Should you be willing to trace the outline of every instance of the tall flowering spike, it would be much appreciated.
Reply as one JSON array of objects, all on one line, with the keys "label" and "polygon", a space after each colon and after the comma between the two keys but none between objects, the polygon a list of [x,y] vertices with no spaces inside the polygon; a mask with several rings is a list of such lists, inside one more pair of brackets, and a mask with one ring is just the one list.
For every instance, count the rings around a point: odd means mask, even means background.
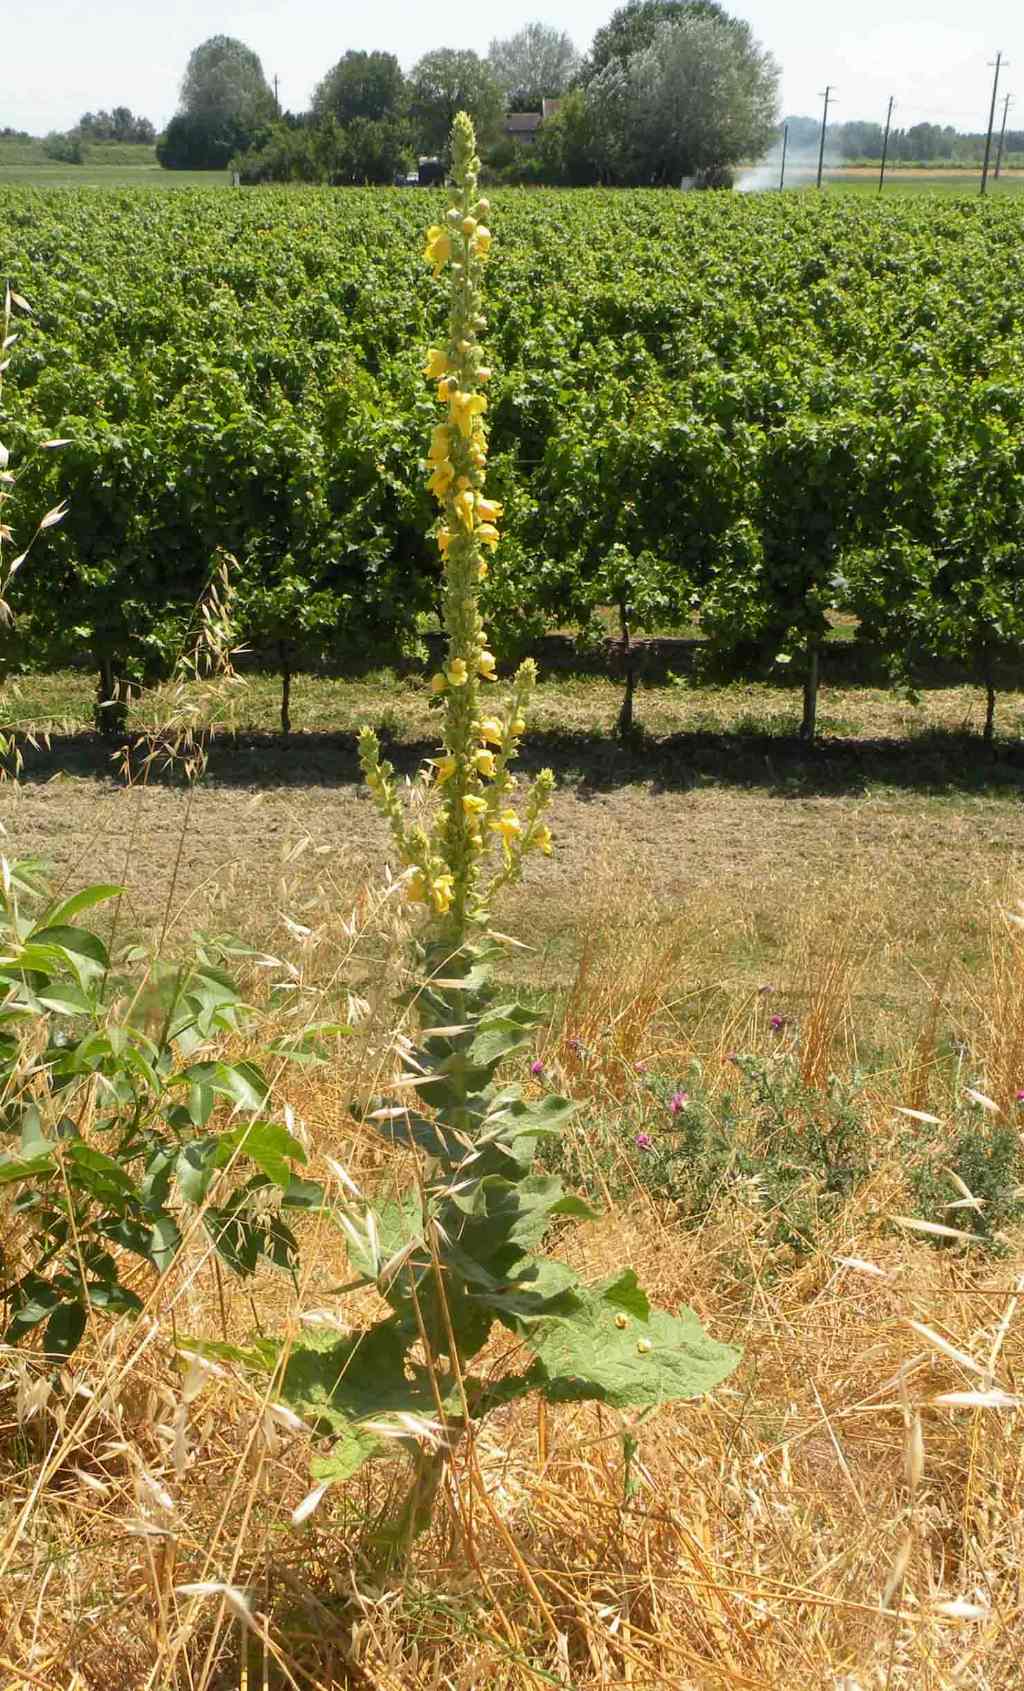
[{"label": "tall flowering spike", "polygon": [[496,711],[485,694],[497,676],[479,610],[479,588],[500,538],[501,503],[486,497],[487,435],[485,386],[491,374],[478,338],[484,328],[482,274],[492,246],[489,202],[478,194],[479,163],[472,120],[461,112],[452,125],[452,199],[444,222],[428,229],[423,256],[437,278],[447,270],[451,281],[447,341],[428,350],[422,373],[434,385],[442,416],[432,433],[425,459],[426,485],[439,504],[439,517],[434,532],[442,567],[447,660],[428,685],[444,704],[442,744],[428,769],[439,796],[431,831],[408,828],[394,787],[392,766],[380,763],[378,740],[367,727],[360,736],[360,754],[367,785],[390,824],[407,876],[406,897],[428,908],[446,944],[460,946],[472,930],[485,927],[494,891],[520,877],[524,855],[535,849],[550,854],[552,836],[541,818],[554,784],[549,770],[540,775],[519,814],[511,801],[516,784],[507,767],[525,730],[525,709],[537,675],[529,661],[517,672],[507,710]]}]

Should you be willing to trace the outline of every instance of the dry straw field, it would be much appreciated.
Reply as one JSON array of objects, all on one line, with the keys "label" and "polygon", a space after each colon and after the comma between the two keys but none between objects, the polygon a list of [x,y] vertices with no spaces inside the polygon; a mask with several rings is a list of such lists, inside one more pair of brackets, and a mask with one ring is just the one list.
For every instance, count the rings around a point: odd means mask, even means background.
[{"label": "dry straw field", "polygon": [[[915,1151],[960,1116],[971,1083],[999,1110],[968,1104],[979,1127],[1013,1120],[1024,1063],[1024,936],[1008,916],[1019,893],[1015,798],[998,790],[942,798],[865,781],[855,793],[658,783],[635,753],[628,782],[565,777],[555,804],[558,865],[536,870],[505,913],[505,927],[531,942],[510,967],[546,1010],[537,1060],[578,1104],[565,1164],[602,1202],[606,1219],[563,1226],[556,1253],[590,1277],[633,1265],[660,1306],[691,1305],[711,1335],[743,1347],[741,1369],[708,1399],[639,1417],[593,1406],[502,1410],[450,1467],[433,1527],[400,1577],[375,1566],[370,1532],[400,1465],[376,1463],[304,1516],[311,1435],[277,1415],[238,1366],[182,1362],[174,1341],[357,1327],[374,1314],[366,1294],[339,1293],[349,1276],[338,1233],[307,1224],[299,1279],[224,1277],[198,1231],[166,1277],[136,1276],[146,1314],[134,1324],[95,1323],[58,1384],[25,1352],[4,1354],[1,1662],[11,1688],[544,1686],[904,1688],[1007,1688],[1022,1682],[1020,1409],[1024,1232],[1013,1223],[995,1246],[926,1231],[936,1225],[969,1235],[988,1197],[946,1189],[925,1208],[906,1188]],[[290,1110],[318,1177],[338,1166],[371,1195],[406,1186],[405,1158],[382,1148],[357,1107],[393,1060],[394,994],[401,982],[407,919],[380,869],[381,833],[346,780],[260,786],[268,743],[236,749],[241,780],[123,785],[92,769],[56,776],[43,751],[2,799],[9,856],[46,849],[69,887],[89,873],[123,880],[125,933],[168,921],[169,945],[192,929],[239,930],[357,1024],[328,1069],[277,1074],[275,1108]],[[668,1152],[679,1136],[667,1093],[696,1073],[708,1110],[735,1086],[737,1052],[791,1077],[770,1131],[809,1136],[802,1185],[815,1218],[793,1243],[778,1226],[780,1200],[726,1157],[696,1207],[685,1181],[654,1177],[635,1130]],[[826,1115],[829,1077],[857,1070],[864,1167],[843,1202],[831,1206],[813,1166],[813,1097]],[[396,738],[417,738],[391,688]],[[735,1155],[755,1130],[738,1112]],[[508,1342],[488,1360],[507,1370]],[[244,985],[265,995],[265,970]],[[562,709],[585,708],[570,686]]]}]

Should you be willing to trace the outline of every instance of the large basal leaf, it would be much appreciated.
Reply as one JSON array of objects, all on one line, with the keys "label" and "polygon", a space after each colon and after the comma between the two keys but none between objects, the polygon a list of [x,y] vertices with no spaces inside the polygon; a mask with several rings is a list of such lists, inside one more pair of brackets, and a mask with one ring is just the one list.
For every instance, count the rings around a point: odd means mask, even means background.
[{"label": "large basal leaf", "polygon": [[[565,1195],[560,1180],[555,1176],[530,1175],[516,1182],[492,1176],[480,1181],[478,1190],[486,1205],[483,1214],[476,1212],[461,1232],[462,1247],[483,1262],[510,1248],[522,1255],[540,1245],[553,1217],[570,1216],[577,1219],[596,1219],[597,1213],[577,1197]],[[462,1207],[470,1208],[468,1193]]]},{"label": "large basal leaf", "polygon": [[609,1283],[579,1292],[579,1308],[568,1316],[542,1320],[526,1329],[527,1342],[537,1361],[531,1373],[550,1401],[601,1401],[621,1408],[653,1406],[666,1402],[705,1395],[736,1369],[741,1352],[707,1337],[694,1313],[684,1307],[676,1316],[655,1309],[645,1318],[639,1313],[646,1302],[631,1271]]},{"label": "large basal leaf", "polygon": [[[399,1448],[395,1440],[370,1430],[361,1423],[377,1423],[398,1412],[436,1420],[437,1406],[427,1370],[413,1366],[411,1379],[407,1378],[408,1348],[396,1325],[389,1320],[353,1337],[336,1340],[325,1334],[305,1336],[291,1351],[281,1381],[279,1397],[312,1426],[335,1433],[338,1441],[329,1455],[315,1459],[314,1474],[321,1479],[343,1479],[376,1453]],[[443,1402],[454,1382],[438,1381]]]},{"label": "large basal leaf", "polygon": [[422,1241],[423,1233],[422,1208],[417,1190],[412,1190],[399,1201],[386,1202],[373,1212],[377,1242],[377,1258],[373,1258],[368,1234],[357,1228],[361,1237],[366,1239],[365,1246],[357,1241],[345,1230],[349,1261],[354,1270],[370,1279],[376,1279],[380,1266],[385,1264],[409,1243]]}]

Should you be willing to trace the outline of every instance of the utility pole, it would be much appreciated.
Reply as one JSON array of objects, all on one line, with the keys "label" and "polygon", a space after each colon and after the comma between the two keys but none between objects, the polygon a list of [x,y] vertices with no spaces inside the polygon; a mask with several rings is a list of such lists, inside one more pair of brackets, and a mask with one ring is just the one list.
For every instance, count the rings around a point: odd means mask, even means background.
[{"label": "utility pole", "polygon": [[276,73],[273,79],[276,115],[280,117],[279,82],[279,78]]},{"label": "utility pole", "polygon": [[822,183],[822,177],[827,123],[829,107],[833,97],[832,85],[827,85],[823,98],[824,103],[819,151],[816,186],[820,190]]},{"label": "utility pole", "polygon": [[982,196],[986,195],[992,138],[999,79],[1002,62],[1002,55],[1000,50],[994,64],[994,76],[992,93],[980,192]]},{"label": "utility pole", "polygon": [[1004,98],[1003,109],[1003,114],[993,178],[998,179],[1000,175],[1003,155],[1009,105],[1013,102],[1013,95],[1008,93]]},{"label": "utility pole", "polygon": [[788,122],[783,128],[781,162],[779,188],[780,192],[784,186],[788,138]]},{"label": "utility pole", "polygon": [[890,96],[884,134],[879,184],[879,193],[881,193],[884,185],[885,174],[892,116],[894,107],[894,96]]}]

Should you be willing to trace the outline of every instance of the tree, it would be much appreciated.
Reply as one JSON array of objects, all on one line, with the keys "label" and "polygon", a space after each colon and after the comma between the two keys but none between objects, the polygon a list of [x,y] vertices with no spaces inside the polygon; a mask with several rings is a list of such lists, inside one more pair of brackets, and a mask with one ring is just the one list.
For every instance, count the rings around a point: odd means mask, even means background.
[{"label": "tree", "polygon": [[439,153],[446,147],[454,118],[459,111],[465,111],[472,119],[480,141],[484,142],[497,133],[505,107],[503,92],[489,65],[473,51],[444,48],[425,54],[413,68],[409,78],[411,115],[416,133],[425,148]]},{"label": "tree", "polygon": [[46,156],[62,163],[80,165],[84,163],[85,155],[82,138],[73,132],[64,133],[51,132],[44,139],[42,145]]},{"label": "tree", "polygon": [[180,111],[193,118],[211,116],[240,119],[253,124],[269,119],[275,112],[274,98],[265,77],[260,59],[253,50],[237,39],[217,34],[199,45],[190,56],[181,87]]},{"label": "tree", "polygon": [[595,142],[591,115],[585,95],[581,90],[572,90],[564,97],[557,113],[545,120],[538,133],[532,152],[538,181],[552,185],[586,185],[597,181]]},{"label": "tree", "polygon": [[404,110],[406,91],[405,79],[397,58],[386,52],[348,51],[317,85],[313,98],[313,112],[318,117],[333,116],[341,125],[348,125],[358,119],[377,121],[399,115]]},{"label": "tree", "polygon": [[612,63],[623,65],[636,53],[650,45],[659,26],[664,23],[676,23],[689,16],[705,17],[728,24],[734,21],[724,9],[713,0],[627,0],[626,4],[616,10],[607,24],[597,31],[589,54],[582,68],[585,81],[591,79]]},{"label": "tree", "polygon": [[190,56],[181,88],[180,108],[157,145],[158,163],[169,169],[224,169],[234,154],[250,149],[275,114],[275,102],[256,52],[234,38],[217,35],[200,44]]},{"label": "tree", "polygon": [[539,21],[529,24],[509,38],[492,40],[488,55],[488,63],[510,104],[538,110],[544,98],[558,97],[566,92],[579,72],[580,56],[569,35]]},{"label": "tree", "polygon": [[118,106],[111,111],[87,112],[82,115],[77,126],[77,133],[84,139],[99,141],[152,144],[156,137],[154,126],[147,118],[135,115],[127,106]]},{"label": "tree", "polygon": [[171,120],[156,146],[158,164],[167,169],[204,170],[225,169],[233,158],[264,141],[269,133],[268,125],[255,126],[242,117],[210,112],[192,116],[181,112]]},{"label": "tree", "polygon": [[624,65],[612,60],[588,88],[606,169],[613,180],[664,184],[691,176],[708,176],[747,157],[759,157],[769,144],[777,121],[778,65],[760,45],[744,22],[690,14],[677,21],[658,24],[649,46],[633,54]]}]

